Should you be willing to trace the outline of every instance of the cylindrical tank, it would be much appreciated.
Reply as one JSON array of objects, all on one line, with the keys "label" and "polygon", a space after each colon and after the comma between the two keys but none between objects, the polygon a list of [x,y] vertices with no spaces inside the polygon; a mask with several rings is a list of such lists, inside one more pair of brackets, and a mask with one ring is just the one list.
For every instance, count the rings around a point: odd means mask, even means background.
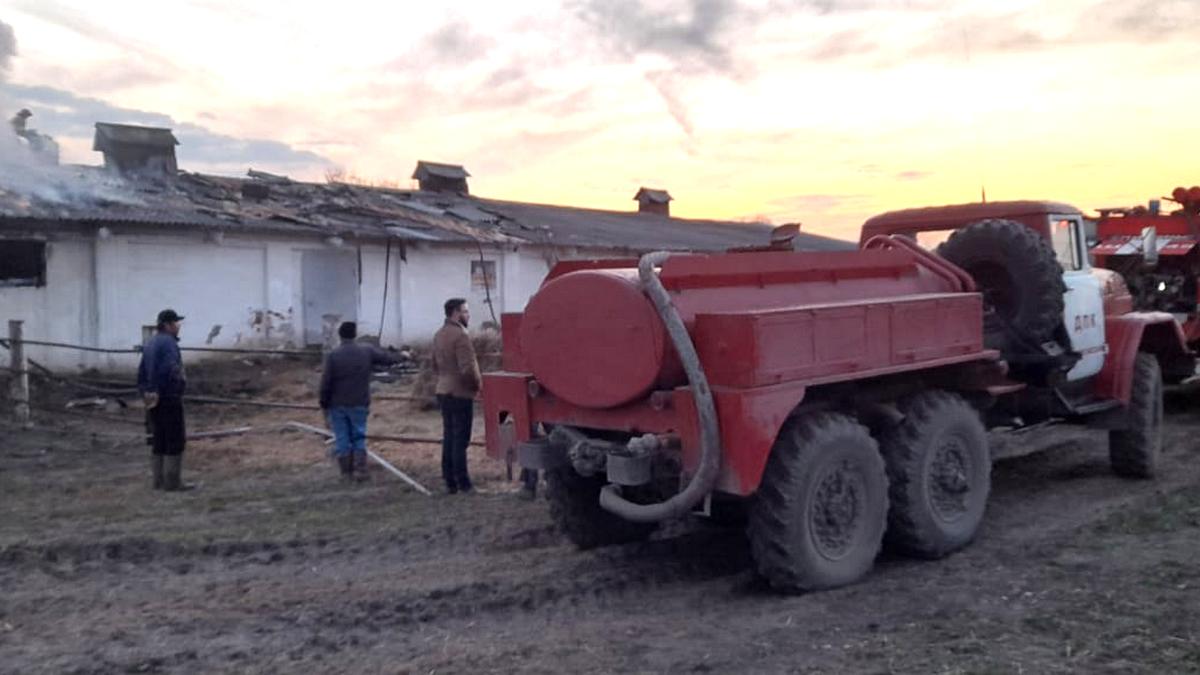
[{"label": "cylindrical tank", "polygon": [[[684,373],[656,310],[642,291],[635,268],[577,270],[548,280],[529,301],[520,325],[520,350],[535,379],[552,394],[575,405],[592,408],[613,408],[641,399],[654,389],[668,389],[686,384]],[[698,313],[768,313],[772,310],[869,300],[915,294],[953,292],[953,282],[918,264],[913,255],[897,249],[819,253],[761,252],[671,258],[659,274],[693,339],[720,339],[720,336],[696,336],[694,325]]]},{"label": "cylindrical tank", "polygon": [[644,395],[658,382],[673,354],[669,354],[669,337],[651,302],[641,291],[635,270],[587,270],[570,273],[547,282],[528,302],[521,324],[520,344],[536,379],[554,394],[576,405],[601,408],[615,407]]}]

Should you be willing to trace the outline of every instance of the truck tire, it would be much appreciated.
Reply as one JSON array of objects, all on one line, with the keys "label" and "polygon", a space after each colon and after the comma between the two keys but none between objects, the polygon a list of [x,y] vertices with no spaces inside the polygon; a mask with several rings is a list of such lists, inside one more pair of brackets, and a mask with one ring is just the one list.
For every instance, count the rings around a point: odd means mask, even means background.
[{"label": "truck tire", "polygon": [[1128,407],[1129,426],[1125,429],[1109,431],[1110,462],[1114,472],[1121,476],[1146,479],[1154,477],[1162,450],[1163,388],[1161,371],[1156,356],[1146,353],[1138,353],[1135,360],[1130,403]]},{"label": "truck tire", "polygon": [[903,554],[928,559],[941,558],[965,546],[972,541],[982,521],[990,489],[991,460],[985,428],[976,410],[961,396],[945,391],[928,391],[911,396],[899,405],[904,421],[884,432],[880,441],[889,483],[889,503],[888,526],[884,541],[887,548]]},{"label": "truck tire", "polygon": [[655,524],[629,522],[601,508],[599,504],[599,494],[605,483],[603,476],[583,477],[568,465],[546,472],[546,492],[552,519],[571,542],[582,550],[644,540],[655,530]]},{"label": "truck tire", "polygon": [[887,517],[887,478],[878,447],[868,430],[844,414],[818,413],[794,420],[785,425],[774,445],[759,489],[750,508],[748,535],[756,570],[775,590],[791,593],[832,588],[854,583],[869,572],[880,550]]},{"label": "truck tire", "polygon": [[975,281],[987,304],[1012,332],[1031,343],[1040,344],[1055,338],[1055,334],[1063,325],[1065,285],[1062,278],[1063,271],[1049,243],[1035,231],[1018,222],[1000,219],[990,219],[973,223],[953,233],[936,251],[939,255],[966,271]]}]

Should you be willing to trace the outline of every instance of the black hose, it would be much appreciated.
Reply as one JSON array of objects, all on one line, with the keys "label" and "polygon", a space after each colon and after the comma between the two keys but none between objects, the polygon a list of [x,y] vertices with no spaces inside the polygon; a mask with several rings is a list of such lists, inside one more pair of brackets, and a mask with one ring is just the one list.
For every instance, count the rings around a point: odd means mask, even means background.
[{"label": "black hose", "polygon": [[718,419],[711,390],[694,345],[683,322],[655,271],[673,253],[667,252],[654,252],[642,256],[639,262],[639,274],[644,290],[653,303],[666,327],[686,372],[697,410],[700,428],[700,458],[697,470],[685,489],[664,502],[643,505],[631,502],[622,497],[616,485],[606,485],[601,492],[599,504],[602,508],[627,520],[638,522],[655,522],[686,515],[712,491],[718,477],[721,451]]}]

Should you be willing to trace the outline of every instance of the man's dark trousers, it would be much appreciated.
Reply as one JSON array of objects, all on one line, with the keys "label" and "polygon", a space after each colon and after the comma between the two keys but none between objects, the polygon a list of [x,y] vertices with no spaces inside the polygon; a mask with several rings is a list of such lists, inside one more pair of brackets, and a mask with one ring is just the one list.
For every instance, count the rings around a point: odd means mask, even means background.
[{"label": "man's dark trousers", "polygon": [[181,398],[175,397],[161,398],[156,406],[147,412],[147,419],[150,432],[150,443],[153,455],[176,456],[183,454],[186,444],[186,429],[183,402]]},{"label": "man's dark trousers", "polygon": [[447,395],[439,395],[438,399],[443,417],[443,439],[442,470],[447,489],[451,492],[470,491],[472,486],[467,467],[467,451],[471,438],[473,418],[473,400]]}]

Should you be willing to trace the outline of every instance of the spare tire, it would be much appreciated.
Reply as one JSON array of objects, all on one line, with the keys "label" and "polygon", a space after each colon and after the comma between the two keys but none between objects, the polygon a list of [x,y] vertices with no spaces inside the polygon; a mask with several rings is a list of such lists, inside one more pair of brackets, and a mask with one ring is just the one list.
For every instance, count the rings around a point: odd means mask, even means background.
[{"label": "spare tire", "polygon": [[973,223],[955,232],[936,250],[939,255],[963,269],[974,279],[995,319],[1003,322],[1003,333],[1014,334],[1033,345],[1055,340],[1063,325],[1065,285],[1062,278],[1063,271],[1049,243],[1035,231],[1018,222],[1001,219],[990,219]]}]

